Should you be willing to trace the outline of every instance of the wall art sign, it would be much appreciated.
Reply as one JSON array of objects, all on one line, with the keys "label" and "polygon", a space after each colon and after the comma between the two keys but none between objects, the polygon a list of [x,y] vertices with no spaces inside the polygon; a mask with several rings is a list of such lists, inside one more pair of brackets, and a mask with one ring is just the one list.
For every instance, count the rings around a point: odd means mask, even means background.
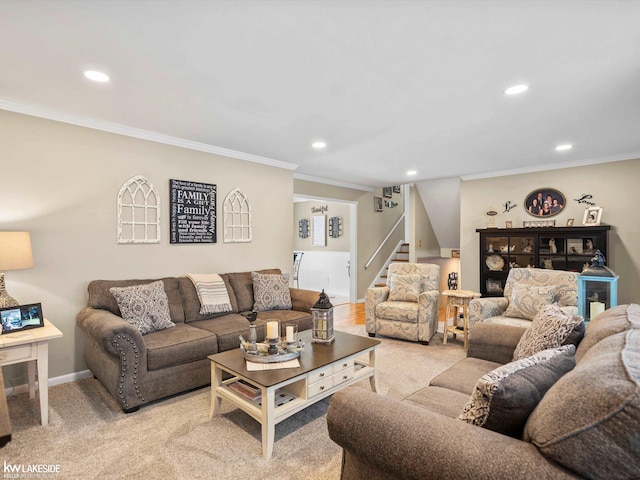
[{"label": "wall art sign", "polygon": [[216,214],[216,185],[197,182],[170,179],[170,243],[174,244],[217,243]]},{"label": "wall art sign", "polygon": [[566,198],[560,191],[550,188],[541,188],[533,191],[526,197],[523,205],[528,214],[537,217],[548,217],[557,215],[562,211],[566,203]]},{"label": "wall art sign", "polygon": [[573,199],[578,203],[581,204],[586,204],[592,206],[596,206],[595,202],[591,201],[594,197],[590,194],[583,194],[578,198]]},{"label": "wall art sign", "polygon": [[328,205],[323,205],[325,206],[317,206],[311,207],[311,212],[314,214],[322,214],[328,211]]}]

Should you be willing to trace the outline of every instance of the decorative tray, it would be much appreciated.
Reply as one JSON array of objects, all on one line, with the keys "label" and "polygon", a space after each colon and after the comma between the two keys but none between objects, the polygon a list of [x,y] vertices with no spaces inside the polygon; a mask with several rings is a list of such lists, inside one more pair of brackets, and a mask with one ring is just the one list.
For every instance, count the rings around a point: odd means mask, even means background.
[{"label": "decorative tray", "polygon": [[488,257],[487,258],[485,262],[488,268],[493,271],[502,271],[503,268],[505,264],[504,259],[499,255],[492,255]]},{"label": "decorative tray", "polygon": [[246,360],[257,363],[269,363],[289,361],[299,357],[305,343],[299,340],[298,344],[291,347],[285,344],[280,344],[277,346],[278,354],[267,354],[268,345],[264,343],[257,343],[257,352],[252,352],[248,351],[249,342],[241,342],[240,347]]}]

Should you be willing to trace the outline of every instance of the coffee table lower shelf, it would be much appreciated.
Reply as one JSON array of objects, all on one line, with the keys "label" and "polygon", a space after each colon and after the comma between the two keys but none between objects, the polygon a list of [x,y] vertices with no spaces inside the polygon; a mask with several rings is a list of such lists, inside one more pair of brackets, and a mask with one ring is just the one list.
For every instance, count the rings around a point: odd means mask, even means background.
[{"label": "coffee table lower shelf", "polygon": [[[212,377],[210,419],[218,414],[222,399],[228,400],[251,416],[262,425],[262,452],[265,459],[272,458],[276,424],[339,390],[369,377],[372,390],[378,392],[375,357],[375,345],[360,352],[297,375],[294,372],[300,369],[290,369],[294,376],[270,385],[262,385],[259,380],[260,376],[251,374],[243,375],[216,361],[216,355],[210,356]],[[241,379],[261,392],[260,398],[253,400],[233,389],[231,385]],[[224,371],[234,376],[230,379],[222,380]],[[368,353],[368,359],[358,358]]]}]

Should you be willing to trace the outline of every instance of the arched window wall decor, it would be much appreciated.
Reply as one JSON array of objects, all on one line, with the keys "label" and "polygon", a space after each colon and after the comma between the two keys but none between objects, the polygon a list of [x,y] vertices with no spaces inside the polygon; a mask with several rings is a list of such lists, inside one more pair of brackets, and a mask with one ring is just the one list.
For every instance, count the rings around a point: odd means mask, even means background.
[{"label": "arched window wall decor", "polygon": [[118,206],[118,236],[117,240],[119,244],[133,244],[160,243],[160,198],[155,187],[144,176],[135,176],[123,184],[118,194],[117,202]]},{"label": "arched window wall decor", "polygon": [[251,242],[252,238],[252,219],[251,206],[245,194],[239,189],[235,187],[226,197],[223,204],[224,220],[224,243],[230,243]]}]

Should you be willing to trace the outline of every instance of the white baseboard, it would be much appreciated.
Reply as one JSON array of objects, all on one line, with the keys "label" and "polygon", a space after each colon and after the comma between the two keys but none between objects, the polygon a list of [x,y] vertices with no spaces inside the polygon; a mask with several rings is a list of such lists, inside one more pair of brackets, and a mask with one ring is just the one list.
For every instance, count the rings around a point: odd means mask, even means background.
[{"label": "white baseboard", "polygon": [[[92,377],[93,375],[89,369],[82,371],[47,379],[49,387],[82,379]],[[13,387],[5,388],[5,395],[8,396],[16,394],[27,393],[29,392],[29,388],[28,383],[24,383]],[[37,389],[37,381],[36,383],[36,391]]]}]

